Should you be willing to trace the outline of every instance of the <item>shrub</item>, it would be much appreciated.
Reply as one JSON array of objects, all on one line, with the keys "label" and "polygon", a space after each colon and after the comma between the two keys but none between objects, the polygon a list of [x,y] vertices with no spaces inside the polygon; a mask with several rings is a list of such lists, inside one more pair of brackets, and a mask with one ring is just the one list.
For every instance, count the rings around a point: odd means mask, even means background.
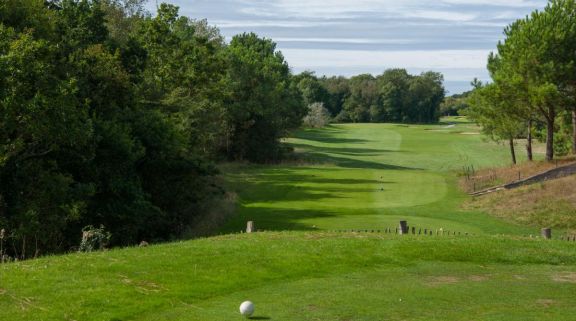
[{"label": "shrub", "polygon": [[80,252],[91,252],[96,249],[97,250],[103,250],[107,246],[109,242],[111,237],[111,233],[106,231],[104,226],[102,224],[99,229],[91,225],[88,225],[82,229],[82,237],[79,249]]},{"label": "shrub", "polygon": [[303,122],[306,127],[316,128],[320,128],[325,126],[329,124],[331,120],[331,116],[329,111],[325,108],[323,103],[319,102],[308,105],[308,114],[304,117]]}]

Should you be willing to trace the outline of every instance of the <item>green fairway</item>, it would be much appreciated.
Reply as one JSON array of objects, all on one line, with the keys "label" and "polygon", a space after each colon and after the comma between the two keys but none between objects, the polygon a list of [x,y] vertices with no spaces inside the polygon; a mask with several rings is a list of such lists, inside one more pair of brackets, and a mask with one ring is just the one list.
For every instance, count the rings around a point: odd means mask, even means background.
[{"label": "green fairway", "polygon": [[573,320],[576,308],[573,303],[576,286],[576,253],[573,243],[485,236],[469,237],[404,236],[373,234],[306,232],[272,232],[227,236],[141,248],[43,258],[14,264],[0,265],[0,320],[46,320],[121,321],[134,320],[242,320],[237,308],[243,300],[252,300],[256,305],[256,320],[506,320]]},{"label": "green fairway", "polygon": [[461,119],[448,119],[443,124],[432,125],[358,124],[332,125],[327,128],[304,130],[286,141],[294,147],[302,161],[289,164],[270,166],[240,165],[229,165],[222,168],[230,182],[230,188],[238,193],[240,204],[236,215],[222,231],[228,232],[241,230],[249,219],[255,221],[258,228],[266,230],[290,230],[381,229],[395,227],[400,219],[407,219],[411,225],[423,228],[436,229],[440,228],[472,233],[483,233],[530,234],[534,231],[504,223],[484,214],[460,211],[459,207],[466,196],[456,188],[457,175],[465,166],[477,168],[502,165],[510,163],[507,147],[484,141],[477,127]]}]

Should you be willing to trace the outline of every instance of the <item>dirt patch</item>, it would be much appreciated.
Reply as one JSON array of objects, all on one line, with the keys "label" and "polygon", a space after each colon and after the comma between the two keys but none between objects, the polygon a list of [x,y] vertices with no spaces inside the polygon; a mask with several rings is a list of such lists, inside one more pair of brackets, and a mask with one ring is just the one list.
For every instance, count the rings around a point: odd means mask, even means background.
[{"label": "dirt patch", "polygon": [[319,310],[318,306],[311,304],[312,305],[308,305],[307,308],[310,311],[315,311]]},{"label": "dirt patch", "polygon": [[555,300],[547,299],[538,299],[537,301],[536,299],[536,304],[542,306],[546,308],[548,308],[556,304],[556,302]]},{"label": "dirt patch", "polygon": [[449,284],[455,284],[461,281],[460,280],[459,278],[454,276],[434,276],[436,277],[432,277],[428,278],[425,284],[429,286],[439,286]]},{"label": "dirt patch", "polygon": [[552,276],[552,280],[556,282],[569,283],[575,283],[576,285],[576,272],[566,272],[562,273],[555,274]]},{"label": "dirt patch", "polygon": [[481,275],[473,275],[468,277],[468,280],[475,282],[483,282],[489,280],[490,278],[489,276]]},{"label": "dirt patch", "polygon": [[462,132],[459,134],[464,135],[479,135],[482,133],[476,132]]}]

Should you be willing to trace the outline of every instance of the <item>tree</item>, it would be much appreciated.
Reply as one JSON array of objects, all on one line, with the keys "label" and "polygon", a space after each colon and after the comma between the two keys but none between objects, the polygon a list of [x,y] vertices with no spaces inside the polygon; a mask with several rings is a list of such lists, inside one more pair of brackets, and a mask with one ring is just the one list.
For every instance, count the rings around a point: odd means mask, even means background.
[{"label": "tree", "polygon": [[344,101],[343,108],[352,122],[368,122],[370,119],[370,109],[374,106],[379,106],[379,96],[376,82],[374,76],[367,74],[351,77],[349,82],[350,94]]},{"label": "tree", "polygon": [[281,53],[276,51],[276,44],[268,39],[263,39],[252,33],[234,36],[229,46],[227,52],[229,66],[228,74],[231,96],[226,104],[229,127],[229,143],[226,151],[228,156],[234,159],[246,159],[257,162],[272,161],[278,160],[282,153],[279,139],[285,135],[289,129],[295,128],[300,125],[306,112],[300,93],[291,78],[290,70]]},{"label": "tree", "polygon": [[506,88],[501,87],[496,82],[482,87],[476,88],[471,94],[468,101],[470,105],[468,112],[469,117],[481,125],[485,134],[495,141],[506,140],[509,144],[512,162],[516,164],[516,155],[514,145],[514,140],[521,132],[523,127],[521,121],[508,111],[514,107],[510,102]]},{"label": "tree", "polygon": [[384,72],[377,80],[379,84],[379,89],[382,101],[383,109],[386,120],[393,122],[404,122],[410,120],[407,111],[410,108],[409,103],[409,89],[412,76],[409,75],[405,69],[389,69]]},{"label": "tree", "polygon": [[304,117],[303,122],[304,126],[315,128],[320,128],[325,126],[330,123],[331,117],[329,111],[324,107],[323,103],[315,103],[308,106],[308,114]]},{"label": "tree", "polygon": [[[498,45],[498,53],[496,57],[501,68],[500,79],[509,78],[508,82],[513,85],[526,98],[522,101],[530,111],[527,113],[530,125],[535,114],[545,120],[547,129],[546,142],[546,160],[552,160],[554,156],[554,136],[556,119],[560,111],[564,109],[572,110],[574,93],[574,59],[576,27],[575,4],[573,0],[554,0],[549,3],[543,12],[536,11],[524,19],[519,20],[507,27],[505,31],[506,39]],[[573,136],[576,138],[576,128]]]},{"label": "tree", "polygon": [[303,101],[306,106],[310,106],[311,104],[318,103],[326,104],[329,100],[329,94],[327,90],[322,85],[316,76],[311,72],[304,72],[300,74],[295,76],[293,80],[302,94]]},{"label": "tree", "polygon": [[350,95],[349,80],[344,77],[322,77],[319,81],[326,90],[328,94],[328,99],[325,105],[330,112],[333,117],[339,115],[343,110],[343,105],[345,101]]}]

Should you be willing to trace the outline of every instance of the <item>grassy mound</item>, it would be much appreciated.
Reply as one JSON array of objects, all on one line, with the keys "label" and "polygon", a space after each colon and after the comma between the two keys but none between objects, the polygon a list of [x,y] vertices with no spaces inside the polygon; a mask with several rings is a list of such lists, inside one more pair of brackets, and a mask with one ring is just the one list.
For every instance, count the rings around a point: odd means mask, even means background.
[{"label": "grassy mound", "polygon": [[502,191],[481,196],[468,201],[464,207],[471,210],[477,210],[487,212],[499,218],[518,224],[537,227],[551,227],[558,228],[555,236],[559,237],[564,232],[571,234],[576,233],[576,194],[574,190],[576,183],[576,175],[522,187],[515,189]]},{"label": "grassy mound", "polygon": [[97,253],[51,257],[0,266],[0,317],[4,320],[241,320],[237,310],[241,301],[250,299],[256,303],[256,319],[286,320],[572,320],[576,307],[572,304],[576,287],[576,253],[573,243],[500,237],[426,237],[371,234],[312,232],[271,232],[253,234],[233,235],[141,248],[133,248]]}]

